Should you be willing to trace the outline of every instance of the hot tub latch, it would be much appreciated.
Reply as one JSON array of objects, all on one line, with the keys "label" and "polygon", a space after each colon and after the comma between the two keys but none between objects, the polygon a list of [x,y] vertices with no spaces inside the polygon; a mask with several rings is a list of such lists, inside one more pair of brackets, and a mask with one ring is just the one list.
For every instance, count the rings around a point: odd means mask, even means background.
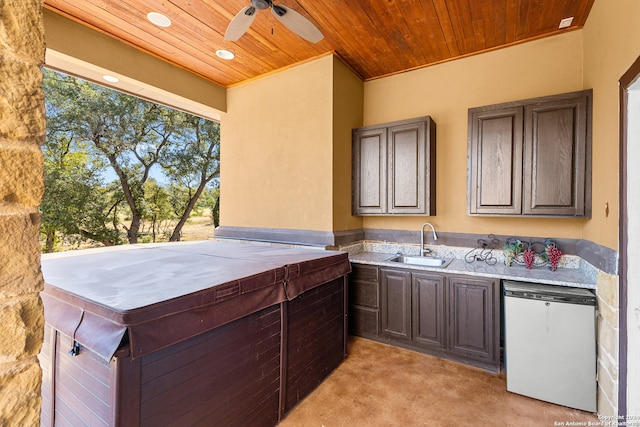
[{"label": "hot tub latch", "polygon": [[80,350],[80,344],[76,341],[74,341],[72,349],[67,353],[72,356],[76,356],[79,354]]}]

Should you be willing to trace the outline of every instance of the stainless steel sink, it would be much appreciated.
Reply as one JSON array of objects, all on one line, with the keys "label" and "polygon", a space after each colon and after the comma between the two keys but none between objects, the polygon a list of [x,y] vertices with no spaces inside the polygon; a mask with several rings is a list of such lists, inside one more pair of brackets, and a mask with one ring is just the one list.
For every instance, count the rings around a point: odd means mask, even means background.
[{"label": "stainless steel sink", "polygon": [[417,265],[421,266],[434,267],[445,268],[451,261],[451,259],[444,259],[440,258],[428,257],[411,256],[397,255],[387,261],[403,264]]}]

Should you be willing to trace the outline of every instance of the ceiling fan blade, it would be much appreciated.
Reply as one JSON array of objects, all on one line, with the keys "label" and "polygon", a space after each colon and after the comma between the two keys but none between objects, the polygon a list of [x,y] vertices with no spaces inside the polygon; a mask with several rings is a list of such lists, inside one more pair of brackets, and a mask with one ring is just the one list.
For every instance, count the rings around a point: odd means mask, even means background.
[{"label": "ceiling fan blade", "polygon": [[272,5],[272,13],[287,27],[292,31],[301,37],[313,43],[316,43],[323,39],[324,36],[316,26],[301,14],[290,8],[282,5]]},{"label": "ceiling fan blade", "polygon": [[235,41],[239,39],[248,29],[251,25],[255,18],[256,14],[256,10],[254,6],[249,6],[243,8],[231,21],[226,31],[224,36],[224,40],[229,41]]}]

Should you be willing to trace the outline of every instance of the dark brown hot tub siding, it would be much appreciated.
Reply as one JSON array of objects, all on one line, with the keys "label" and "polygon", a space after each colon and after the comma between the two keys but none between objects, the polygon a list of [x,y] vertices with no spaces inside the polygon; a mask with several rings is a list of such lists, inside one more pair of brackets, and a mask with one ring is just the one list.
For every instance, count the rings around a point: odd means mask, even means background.
[{"label": "dark brown hot tub siding", "polygon": [[[45,344],[40,358],[43,369],[43,404],[41,425],[100,426],[273,426],[298,402],[311,392],[346,356],[347,274],[351,268],[347,255],[318,251],[306,253],[298,250],[292,253],[292,263],[280,267],[294,284],[287,292],[289,300],[281,294],[274,295],[269,292],[264,301],[259,298],[263,291],[287,288],[287,281],[263,280],[264,285],[247,293],[235,293],[231,300],[216,300],[216,304],[206,304],[216,291],[204,289],[201,297],[191,295],[181,301],[198,301],[193,310],[169,310],[155,307],[151,310],[168,314],[171,321],[161,320],[153,324],[128,324],[124,329],[150,331],[143,341],[154,345],[153,349],[142,347],[135,356],[127,333],[112,358],[95,352],[82,341],[94,340],[93,346],[100,348],[99,339],[92,338],[90,325],[97,323],[101,329],[107,325],[116,333],[125,325],[114,320],[107,307],[95,307],[78,297],[49,286],[44,292],[46,329]],[[74,344],[73,335],[81,344],[77,357],[67,354]],[[234,299],[240,302],[245,297],[254,302],[232,306]],[[134,320],[143,318],[129,315],[118,319]],[[281,257],[282,250],[272,256]]]},{"label": "dark brown hot tub siding", "polygon": [[281,325],[280,306],[273,306],[179,344],[144,357],[141,362],[140,401],[140,425],[152,427],[164,425],[187,426],[200,425],[215,426],[251,425],[260,426],[273,426],[278,420]]},{"label": "dark brown hot tub siding", "polygon": [[[67,351],[73,344],[72,339],[47,325],[46,352],[41,357],[43,368],[43,404],[41,426],[65,425],[76,426],[214,426],[274,426],[279,420],[279,395],[281,326],[280,305],[275,305],[188,340],[137,359],[130,359],[128,346],[120,349],[108,363],[92,351],[82,349],[77,356],[70,356]],[[51,395],[55,383],[55,398]]]},{"label": "dark brown hot tub siding", "polygon": [[346,356],[346,305],[346,289],[342,277],[301,294],[287,304],[287,325],[286,353],[287,365],[284,374],[286,381],[286,394],[283,398],[283,412],[286,413],[318,386],[342,361]]}]

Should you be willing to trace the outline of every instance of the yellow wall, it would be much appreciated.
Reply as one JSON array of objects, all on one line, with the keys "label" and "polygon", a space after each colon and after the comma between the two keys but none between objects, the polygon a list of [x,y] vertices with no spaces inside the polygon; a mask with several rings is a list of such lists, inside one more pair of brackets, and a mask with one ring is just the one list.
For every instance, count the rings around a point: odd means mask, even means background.
[{"label": "yellow wall", "polygon": [[334,231],[362,228],[362,219],[351,216],[351,129],[361,125],[363,113],[363,82],[336,57],[329,55],[316,60],[228,89],[228,113],[221,119],[221,224],[226,226]]},{"label": "yellow wall", "polygon": [[[581,30],[543,39],[402,74],[365,83],[364,106],[366,125],[425,115],[431,115],[437,125],[437,213],[430,220],[439,231],[466,233],[520,235],[563,238],[581,238],[583,226],[587,220],[565,219],[542,219],[470,217],[466,215],[467,173],[467,114],[469,108],[485,105],[574,91],[583,89],[582,57],[583,39]],[[364,221],[364,228],[406,229],[417,230],[425,217],[388,218],[382,217],[366,217]]]},{"label": "yellow wall", "polygon": [[326,56],[320,59],[228,89],[227,95],[228,111],[221,120],[221,225],[228,226],[295,229],[331,231],[333,222],[332,208],[333,204],[332,171],[333,158],[332,103],[334,57]]},{"label": "yellow wall", "polygon": [[340,231],[358,229],[362,228],[362,218],[351,216],[352,199],[351,186],[352,175],[351,170],[352,165],[351,134],[352,129],[361,126],[363,122],[363,96],[364,86],[362,81],[352,73],[337,57],[334,61],[333,110],[333,125],[334,159],[333,170],[334,184],[333,208],[334,224],[333,231]]},{"label": "yellow wall", "polygon": [[[636,0],[598,0],[594,4],[584,29],[584,76],[585,86],[594,88],[593,155],[593,205],[594,209],[593,220],[585,225],[584,238],[604,245],[614,249],[618,249],[618,214],[619,128],[619,79],[640,55],[640,3]],[[610,209],[609,217],[605,217],[605,206],[608,202]]]}]

